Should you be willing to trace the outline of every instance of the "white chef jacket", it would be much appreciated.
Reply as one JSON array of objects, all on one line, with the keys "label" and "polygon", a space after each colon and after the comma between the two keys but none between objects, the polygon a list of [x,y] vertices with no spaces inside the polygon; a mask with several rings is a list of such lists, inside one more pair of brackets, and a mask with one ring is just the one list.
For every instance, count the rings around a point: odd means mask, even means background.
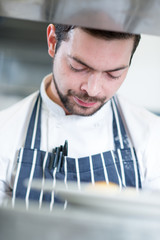
[{"label": "white chef jacket", "polygon": [[[88,117],[72,115],[66,115],[63,109],[49,98],[46,93],[46,89],[52,78],[51,74],[43,79],[40,90],[42,98],[41,129],[41,150],[50,151],[57,146],[64,145],[65,140],[68,140],[68,156],[75,158],[83,157],[101,152],[109,151],[114,149],[112,121],[112,111],[110,101],[105,104],[100,110],[91,116]],[[119,95],[118,96],[119,106],[124,118],[126,128],[132,143],[135,148],[137,154],[139,165],[142,184],[142,188],[160,189],[160,118],[157,116],[142,108],[129,103],[126,99]],[[0,202],[7,196],[12,194],[17,158],[19,149],[24,146],[25,139],[28,126],[31,115],[38,93],[37,91],[9,108],[0,112]]]}]

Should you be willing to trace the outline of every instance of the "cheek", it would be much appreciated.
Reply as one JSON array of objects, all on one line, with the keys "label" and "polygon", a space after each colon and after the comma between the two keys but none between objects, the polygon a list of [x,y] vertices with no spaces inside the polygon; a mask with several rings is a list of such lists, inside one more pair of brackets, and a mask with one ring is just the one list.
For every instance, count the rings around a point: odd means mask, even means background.
[{"label": "cheek", "polygon": [[65,64],[63,60],[61,59],[63,58],[56,58],[54,63],[53,72],[56,82],[58,86],[62,92],[68,87],[66,87],[68,84],[68,80],[69,82],[70,77]]},{"label": "cheek", "polygon": [[120,88],[124,81],[126,77],[127,73],[128,72],[124,72],[120,78],[120,79],[115,80],[114,87],[114,88],[116,91]]},{"label": "cheek", "polygon": [[80,87],[80,81],[81,81],[80,79],[75,73],[71,72],[71,71],[68,66],[67,67],[65,63],[63,66],[58,67],[56,73],[57,71],[57,83],[62,92],[66,93],[69,89],[77,91]]},{"label": "cheek", "polygon": [[84,79],[83,75],[82,77],[81,74],[76,74],[78,73],[73,72],[67,64],[65,64],[63,70],[61,72],[62,75],[60,76],[64,79],[62,80],[64,85],[69,89],[75,90],[79,90],[81,85],[81,83]]},{"label": "cheek", "polygon": [[115,80],[107,81],[105,85],[103,85],[103,94],[109,98],[113,96],[115,94],[122,84],[124,80],[125,79],[118,79],[120,80]]},{"label": "cheek", "polygon": [[115,82],[115,91],[116,91],[120,88],[124,81],[124,77],[123,79],[120,79],[119,82],[118,80],[116,84]]}]

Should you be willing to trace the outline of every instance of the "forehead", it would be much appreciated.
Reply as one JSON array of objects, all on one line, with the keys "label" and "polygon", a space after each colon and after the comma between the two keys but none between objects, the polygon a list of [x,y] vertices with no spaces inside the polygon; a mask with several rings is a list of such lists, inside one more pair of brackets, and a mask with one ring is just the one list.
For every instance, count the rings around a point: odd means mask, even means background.
[{"label": "forehead", "polygon": [[89,63],[96,64],[104,62],[106,64],[112,64],[113,62],[122,64],[126,64],[130,60],[131,54],[133,47],[134,40],[133,38],[127,39],[116,39],[110,40],[102,38],[95,36],[92,35],[79,28],[75,28],[70,31],[68,37],[67,41],[63,42],[64,47],[64,51],[65,51],[70,55],[79,57],[86,62],[86,61]]}]

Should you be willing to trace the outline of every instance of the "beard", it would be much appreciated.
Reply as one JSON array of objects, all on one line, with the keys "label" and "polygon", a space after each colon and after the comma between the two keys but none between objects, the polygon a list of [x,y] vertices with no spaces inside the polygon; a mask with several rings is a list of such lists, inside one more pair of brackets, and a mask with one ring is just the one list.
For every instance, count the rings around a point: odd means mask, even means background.
[{"label": "beard", "polygon": [[[63,94],[58,87],[58,86],[54,77],[53,75],[53,81],[58,95],[63,105],[69,114],[72,114],[82,116],[90,116],[92,115],[102,108],[103,105],[107,102],[105,97],[100,98],[94,97],[89,96],[86,92],[79,92],[81,93],[76,92],[73,90],[69,89],[66,94]],[[89,107],[81,106],[75,103],[75,101],[73,101],[73,97],[75,97],[85,102],[92,102],[96,103],[97,107]]]}]

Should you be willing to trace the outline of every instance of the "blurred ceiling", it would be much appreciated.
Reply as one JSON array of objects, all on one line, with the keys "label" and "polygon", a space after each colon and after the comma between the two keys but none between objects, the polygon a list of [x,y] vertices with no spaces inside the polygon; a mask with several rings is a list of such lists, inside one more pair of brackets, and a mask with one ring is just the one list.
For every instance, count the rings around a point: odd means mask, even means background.
[{"label": "blurred ceiling", "polygon": [[149,34],[154,35],[160,35],[160,1],[158,0],[0,0],[0,16],[22,19],[38,21],[43,22],[50,22],[68,24],[78,25],[95,28],[111,30],[118,31],[123,31],[128,32]]}]

